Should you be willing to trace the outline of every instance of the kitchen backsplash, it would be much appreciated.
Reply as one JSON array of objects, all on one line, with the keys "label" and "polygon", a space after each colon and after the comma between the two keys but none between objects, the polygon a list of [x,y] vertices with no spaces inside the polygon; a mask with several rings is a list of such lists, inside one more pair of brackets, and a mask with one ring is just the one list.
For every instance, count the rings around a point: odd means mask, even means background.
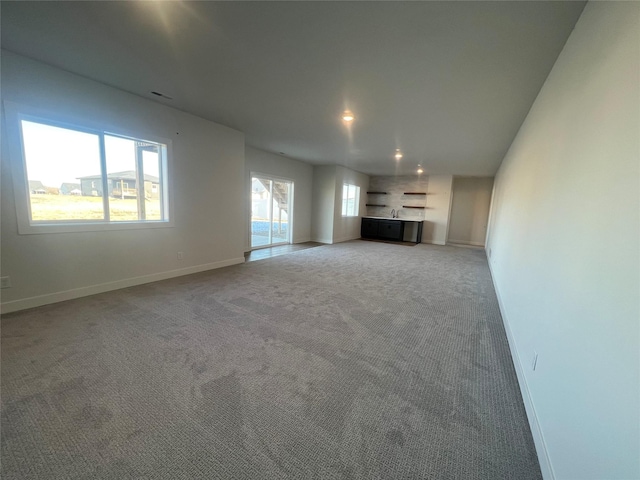
[{"label": "kitchen backsplash", "polygon": [[[428,194],[427,196],[428,176],[423,176],[414,175],[410,176],[371,176],[368,192],[386,192],[386,194],[366,194],[366,204],[386,205],[384,207],[374,206],[366,206],[366,215],[371,216],[375,216],[390,217],[392,208],[399,212],[399,218],[423,220],[425,210],[417,208],[407,208],[404,206],[415,206],[428,208]],[[425,195],[407,195],[408,191],[410,193],[421,193]]]}]

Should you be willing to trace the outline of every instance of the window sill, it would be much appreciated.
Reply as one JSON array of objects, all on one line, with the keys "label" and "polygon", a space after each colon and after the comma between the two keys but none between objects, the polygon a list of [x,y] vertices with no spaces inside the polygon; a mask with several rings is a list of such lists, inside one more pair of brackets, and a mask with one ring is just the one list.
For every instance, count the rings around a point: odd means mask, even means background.
[{"label": "window sill", "polygon": [[173,221],[150,221],[148,222],[122,222],[114,223],[102,222],[80,223],[82,222],[72,223],[44,223],[21,225],[17,226],[19,235],[42,234],[71,233],[116,231],[129,230],[139,230],[163,228],[169,228],[174,227]]}]

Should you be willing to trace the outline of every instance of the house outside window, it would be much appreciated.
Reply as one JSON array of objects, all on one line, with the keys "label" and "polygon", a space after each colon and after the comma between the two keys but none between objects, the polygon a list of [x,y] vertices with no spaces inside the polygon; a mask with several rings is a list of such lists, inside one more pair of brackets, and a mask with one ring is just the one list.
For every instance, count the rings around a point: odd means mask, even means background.
[{"label": "house outside window", "polygon": [[14,120],[12,133],[18,138],[20,148],[10,153],[18,158],[13,163],[17,173],[14,177],[19,233],[36,233],[153,227],[169,225],[168,163],[170,140],[149,140],[59,122],[14,111],[11,105],[8,118]]}]

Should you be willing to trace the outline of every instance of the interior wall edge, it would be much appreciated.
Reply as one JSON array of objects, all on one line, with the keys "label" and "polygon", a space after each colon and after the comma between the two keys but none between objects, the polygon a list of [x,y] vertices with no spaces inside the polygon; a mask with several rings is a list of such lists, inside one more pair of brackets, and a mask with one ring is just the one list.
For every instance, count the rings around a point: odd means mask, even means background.
[{"label": "interior wall edge", "polygon": [[313,237],[311,241],[315,242],[329,245],[334,243],[334,240],[331,238],[327,238]]},{"label": "interior wall edge", "polygon": [[541,471],[544,480],[557,480],[553,469],[544,435],[540,425],[529,387],[524,374],[524,369],[520,354],[506,314],[506,310],[503,303],[490,261],[487,261],[488,264],[492,282],[495,291],[502,320],[508,342],[509,349],[512,359],[525,410],[534,442]]},{"label": "interior wall edge", "polygon": [[235,258],[206,264],[198,265],[162,272],[141,276],[129,278],[83,287],[25,298],[7,302],[0,304],[0,313],[5,314],[27,309],[98,294],[144,284],[216,269],[238,264],[246,262],[243,256],[242,258]]}]

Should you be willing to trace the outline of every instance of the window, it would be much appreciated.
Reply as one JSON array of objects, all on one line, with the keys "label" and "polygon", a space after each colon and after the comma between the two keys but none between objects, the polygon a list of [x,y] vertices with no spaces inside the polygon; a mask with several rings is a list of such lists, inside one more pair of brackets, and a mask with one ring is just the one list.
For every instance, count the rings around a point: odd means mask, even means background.
[{"label": "window", "polygon": [[358,186],[347,184],[343,184],[342,211],[342,216],[358,216],[359,212],[359,205],[360,187]]},{"label": "window", "polygon": [[[26,115],[17,114],[23,175],[26,191],[26,206],[21,213],[21,199],[16,198],[21,233],[37,233],[47,231],[75,231],[101,229],[94,226],[111,228],[115,225],[140,227],[145,224],[169,222],[167,176],[168,141],[155,141],[130,137],[103,131],[67,125]],[[22,189],[18,188],[16,192],[17,197]]]}]

